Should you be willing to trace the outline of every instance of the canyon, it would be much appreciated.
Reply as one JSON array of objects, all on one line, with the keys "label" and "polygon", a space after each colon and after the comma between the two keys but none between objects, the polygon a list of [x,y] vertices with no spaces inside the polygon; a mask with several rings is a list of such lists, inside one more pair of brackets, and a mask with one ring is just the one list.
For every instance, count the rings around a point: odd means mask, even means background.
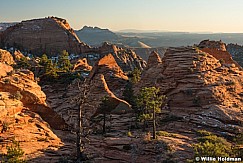
[{"label": "canyon", "polygon": [[[205,40],[194,46],[158,48],[144,47],[140,49],[143,57],[139,55],[139,49],[129,48],[105,42],[100,47],[92,47],[81,41],[65,19],[54,17],[43,18],[24,21],[8,28],[1,33],[1,47],[7,50],[0,49],[0,150],[1,156],[7,153],[7,148],[14,140],[20,142],[20,146],[24,153],[24,158],[30,162],[47,162],[76,161],[76,144],[79,114],[81,108],[81,134],[83,151],[89,162],[149,162],[185,162],[194,157],[194,151],[193,144],[198,142],[198,131],[206,130],[229,141],[233,145],[232,139],[243,131],[243,73],[241,65],[234,60],[231,54],[237,55],[240,50],[234,51],[221,41],[215,41]],[[136,111],[133,105],[124,100],[124,92],[131,83],[134,70],[141,72],[140,80],[132,84],[132,91],[136,97],[143,87],[154,87],[159,88],[159,94],[167,96],[161,108],[162,112],[157,114],[157,128],[158,134],[156,140],[151,140],[151,121],[143,131],[141,121],[136,121]],[[70,59],[73,65],[68,72],[59,69],[55,72],[60,76],[53,81],[42,80],[41,76],[35,76],[34,71],[16,66],[24,61],[36,69],[43,69],[39,56],[46,53],[49,59],[65,49],[68,53],[79,55],[74,59]],[[68,76],[63,79],[59,78],[64,74],[80,74],[69,80]],[[110,106],[104,109],[102,105],[105,98]],[[105,125],[104,116],[108,117]],[[31,53],[34,57],[26,56]],[[103,133],[104,126],[107,132]]]}]

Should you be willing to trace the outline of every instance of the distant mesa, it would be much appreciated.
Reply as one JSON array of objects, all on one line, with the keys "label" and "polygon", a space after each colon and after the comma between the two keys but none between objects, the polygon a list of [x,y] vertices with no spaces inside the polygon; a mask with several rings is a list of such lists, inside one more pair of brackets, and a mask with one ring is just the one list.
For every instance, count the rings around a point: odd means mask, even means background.
[{"label": "distant mesa", "polygon": [[99,46],[104,42],[112,42],[117,40],[119,36],[108,29],[102,29],[98,27],[94,27],[84,26],[83,28],[77,31],[75,31],[77,35],[81,40],[90,45],[95,46]]}]

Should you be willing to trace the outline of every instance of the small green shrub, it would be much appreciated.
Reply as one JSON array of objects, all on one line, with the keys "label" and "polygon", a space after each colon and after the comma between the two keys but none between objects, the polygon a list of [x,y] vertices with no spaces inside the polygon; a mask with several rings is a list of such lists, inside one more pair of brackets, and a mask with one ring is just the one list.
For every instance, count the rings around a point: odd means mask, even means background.
[{"label": "small green shrub", "polygon": [[236,144],[241,145],[243,144],[243,133],[238,133],[240,134],[237,134],[233,140]]},{"label": "small green shrub", "polygon": [[208,131],[204,130],[199,130],[198,129],[197,134],[199,134],[199,136],[208,136],[212,135],[212,133]]},{"label": "small green shrub", "polygon": [[156,134],[158,136],[171,137],[176,137],[176,134],[165,132],[167,131],[157,131]]},{"label": "small green shrub", "polygon": [[239,156],[239,148],[235,148],[225,139],[221,137],[216,136],[209,132],[204,130],[200,130],[196,132],[201,136],[198,139],[199,143],[195,144],[193,144],[194,151],[195,153],[195,157],[235,157]]},{"label": "small green shrub", "polygon": [[3,161],[4,163],[6,160],[6,163],[25,163],[27,162],[23,159],[20,158],[23,157],[24,153],[24,152],[20,147],[19,142],[14,140],[12,145],[11,146],[7,146],[7,154],[4,156]]}]

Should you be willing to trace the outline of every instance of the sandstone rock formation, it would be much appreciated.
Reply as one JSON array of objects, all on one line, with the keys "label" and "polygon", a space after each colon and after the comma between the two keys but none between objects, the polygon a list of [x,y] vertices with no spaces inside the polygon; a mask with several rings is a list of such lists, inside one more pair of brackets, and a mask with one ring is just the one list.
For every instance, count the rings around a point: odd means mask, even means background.
[{"label": "sandstone rock formation", "polygon": [[[115,45],[104,42],[101,47],[95,48],[91,48],[85,52],[88,53],[94,53],[99,54],[101,58],[109,53],[112,54],[115,59],[117,63],[122,69],[124,71],[130,71],[137,67],[137,68],[141,70],[146,67],[146,63],[140,56],[136,54],[133,50],[119,47]],[[88,61],[90,62],[90,60],[88,57]]]},{"label": "sandstone rock formation", "polygon": [[158,53],[154,51],[152,51],[148,59],[147,66],[146,68],[151,68],[149,67],[155,66],[161,63],[162,62],[160,57]]},{"label": "sandstone rock formation", "polygon": [[232,59],[232,57],[229,52],[226,51],[226,44],[221,41],[214,41],[204,40],[206,41],[202,41],[198,46],[202,51],[208,53],[212,55],[217,59],[221,61],[221,63],[228,64],[234,64],[238,67],[241,68],[241,66],[236,62]]},{"label": "sandstone rock formation", "polygon": [[[16,110],[20,111],[23,109],[23,106],[28,108],[32,111],[41,115],[43,119],[49,122],[52,127],[61,128],[61,129],[65,128],[65,124],[63,120],[59,117],[57,115],[51,108],[47,107],[45,102],[46,98],[45,94],[41,91],[41,87],[34,80],[34,76],[32,72],[28,70],[13,70],[11,66],[5,65],[4,63],[0,63],[3,73],[1,73],[0,86],[0,92],[4,94],[7,94],[14,99],[17,98],[21,101],[22,105],[20,105],[21,107],[17,108]],[[7,111],[8,113],[9,105],[5,104],[6,105],[2,105],[2,109]],[[18,98],[14,96],[19,92]],[[51,117],[56,116],[55,120]],[[10,108],[12,111],[11,107]]]},{"label": "sandstone rock formation", "polygon": [[89,78],[91,79],[97,74],[103,74],[105,77],[106,82],[107,82],[109,87],[113,93],[114,93],[120,97],[122,93],[122,91],[121,89],[126,85],[128,78],[126,75],[118,65],[113,56],[114,55],[108,54],[102,58],[96,63],[91,72]]},{"label": "sandstone rock formation", "polygon": [[169,48],[162,59],[162,63],[155,65],[144,72],[142,76],[141,81],[136,87],[139,88],[146,86],[155,86],[160,88],[162,94],[166,95],[168,99],[167,104],[168,104],[167,108],[170,115],[184,119],[184,121],[201,126],[205,126],[220,131],[225,131],[233,133],[237,132],[241,132],[243,128],[240,124],[243,120],[242,112],[243,106],[242,95],[243,89],[242,84],[243,76],[243,72],[239,70],[239,68],[233,64],[229,66],[221,65],[220,61],[211,54],[189,47],[185,48]]},{"label": "sandstone rock formation", "polygon": [[0,61],[0,77],[6,76],[7,74],[8,73],[12,71],[14,69],[12,67],[4,63],[1,63]]},{"label": "sandstone rock formation", "polygon": [[[3,153],[7,153],[7,146],[10,146],[13,140],[20,142],[20,146],[24,153],[24,158],[32,161],[29,162],[36,162],[31,160],[32,159],[38,157],[44,153],[40,151],[46,151],[52,149],[57,151],[58,149],[65,146],[60,139],[51,129],[66,129],[66,124],[63,119],[50,108],[46,104],[46,95],[42,91],[40,86],[34,80],[34,75],[31,71],[27,70],[15,70],[10,66],[6,64],[9,60],[9,57],[4,57],[4,64],[1,59],[0,66],[0,134],[0,151],[2,157]],[[68,152],[58,151],[57,154],[59,156]],[[49,158],[47,162],[54,159]],[[0,158],[0,163],[2,160],[1,156]],[[59,159],[57,157],[56,159],[55,162]],[[68,153],[73,151],[69,150]],[[10,56],[10,62],[12,59]]]},{"label": "sandstone rock formation", "polygon": [[222,51],[226,51],[226,44],[221,41],[222,40],[218,41],[212,41],[208,40],[204,40],[200,42],[198,46],[200,48],[205,48],[216,49]]},{"label": "sandstone rock formation", "polygon": [[[65,19],[54,17],[47,17],[49,18],[36,19],[24,21],[15,25],[10,27],[3,32],[0,36],[2,47],[6,47],[8,48],[13,47],[25,52],[28,52],[39,56],[45,53],[49,56],[55,56],[59,54],[63,50],[67,50],[71,54],[75,54],[79,55],[83,58],[88,54],[98,54],[102,57],[108,53],[112,53],[115,59],[118,64],[123,70],[128,71],[132,70],[136,67],[142,69],[146,66],[146,62],[132,50],[120,48],[114,45],[105,42],[102,46],[98,47],[91,47],[80,41],[73,30]],[[93,65],[92,59],[88,58],[87,59],[90,65]]]},{"label": "sandstone rock formation", "polygon": [[138,55],[144,60],[147,62],[149,57],[151,53],[152,52],[154,51],[158,53],[160,57],[164,57],[163,56],[167,48],[163,47],[160,47],[156,48],[132,48],[134,52]]},{"label": "sandstone rock formation", "polygon": [[80,70],[87,71],[91,71],[92,67],[92,66],[89,65],[86,58],[82,58],[84,59],[79,59],[74,66],[73,70]]},{"label": "sandstone rock formation", "polygon": [[13,58],[11,54],[7,51],[2,49],[0,49],[0,61],[1,63],[5,63],[9,65],[11,65],[15,63]]},{"label": "sandstone rock formation", "polygon": [[25,58],[25,56],[18,50],[14,51],[14,54],[13,55],[15,60],[20,60],[21,58]]},{"label": "sandstone rock formation", "polygon": [[15,25],[10,27],[3,32],[2,41],[5,46],[10,47],[14,47],[26,51],[26,50],[32,53],[41,55],[44,53],[51,55],[55,55],[61,52],[62,50],[66,50],[70,53],[74,53],[78,54],[82,52],[88,46],[81,42],[79,40],[73,30],[65,19],[54,17],[47,17],[49,18],[36,19],[24,21]]},{"label": "sandstone rock formation", "polygon": [[[131,109],[129,104],[127,102],[117,98],[120,97],[123,91],[122,87],[123,88],[126,83],[128,78],[123,72],[116,62],[113,56],[110,54],[101,58],[93,68],[88,79],[88,93],[86,103],[83,107],[84,121],[87,123],[86,126],[89,126],[90,120],[91,117],[101,113],[103,111],[97,110],[97,109],[102,100],[104,96],[108,96],[112,104],[111,111],[112,113],[123,112]],[[47,104],[52,108],[64,119],[67,124],[73,128],[76,128],[77,123],[78,107],[78,103],[77,101],[80,96],[82,99],[82,83],[78,80],[74,80],[69,86],[65,86],[59,84],[47,85],[42,87],[47,96]],[[78,88],[81,87],[81,90]]]}]

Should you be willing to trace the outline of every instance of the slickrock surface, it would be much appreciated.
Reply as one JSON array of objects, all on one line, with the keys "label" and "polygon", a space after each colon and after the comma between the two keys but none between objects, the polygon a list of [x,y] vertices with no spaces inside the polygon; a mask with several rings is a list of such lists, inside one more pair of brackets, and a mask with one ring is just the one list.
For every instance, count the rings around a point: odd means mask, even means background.
[{"label": "slickrock surface", "polygon": [[90,74],[89,78],[91,79],[97,74],[103,74],[108,85],[112,92],[116,94],[119,97],[123,96],[122,95],[123,89],[127,82],[128,78],[126,75],[117,63],[113,56],[114,55],[109,54],[107,55],[106,55],[97,62],[94,66]]},{"label": "slickrock surface", "polygon": [[[108,96],[114,105],[111,107],[111,111],[115,110],[116,111],[120,110],[121,106],[127,110],[129,110],[130,106],[127,102],[118,98],[122,95],[123,90],[123,86],[125,86],[128,78],[117,64],[113,56],[111,55],[104,56],[93,68],[88,79],[88,86],[87,91],[88,89],[87,101],[86,99],[87,105],[84,106],[84,114],[86,119],[87,125],[89,125],[89,121],[91,117],[100,113],[97,109],[102,100],[104,96]],[[74,80],[72,83],[66,86],[65,85],[57,84],[43,86],[43,90],[47,96],[47,104],[59,114],[71,128],[76,127],[77,121],[78,109],[77,98],[81,96],[83,83],[78,80]],[[80,84],[81,90],[78,89]]]},{"label": "slickrock surface", "polygon": [[8,51],[1,49],[0,50],[0,61],[1,63],[5,63],[9,65],[11,65],[15,63],[15,62],[12,56]]},{"label": "slickrock surface", "polygon": [[184,119],[184,120],[193,124],[197,124],[198,127],[203,126],[214,129],[214,131],[223,131],[231,133],[242,132],[243,126],[241,125],[243,121],[243,103],[242,98],[243,90],[242,85],[243,77],[243,73],[235,64],[227,65],[221,65],[220,61],[210,54],[189,47],[185,48],[169,48],[162,59],[162,63],[158,64],[150,68],[143,73],[141,81],[137,86],[137,89],[146,86],[156,86],[160,88],[161,92],[167,96],[168,106],[164,108],[168,110],[169,115]]},{"label": "slickrock surface", "polygon": [[[60,149],[68,146],[68,144],[64,144],[60,138],[53,132],[53,128],[60,129],[64,129],[66,125],[63,119],[50,108],[45,104],[46,96],[42,91],[40,86],[34,80],[34,75],[31,71],[27,70],[15,70],[10,66],[0,61],[1,72],[0,85],[0,153],[6,153],[7,151],[6,147],[11,145],[13,140],[20,142],[20,146],[25,153],[23,158],[30,160],[39,157],[49,149],[56,151],[58,157],[54,158],[55,162],[60,158],[62,154],[69,155],[73,150],[67,150],[63,153]],[[2,159],[2,155],[0,155],[0,160]],[[44,157],[47,159],[49,157]]]}]

